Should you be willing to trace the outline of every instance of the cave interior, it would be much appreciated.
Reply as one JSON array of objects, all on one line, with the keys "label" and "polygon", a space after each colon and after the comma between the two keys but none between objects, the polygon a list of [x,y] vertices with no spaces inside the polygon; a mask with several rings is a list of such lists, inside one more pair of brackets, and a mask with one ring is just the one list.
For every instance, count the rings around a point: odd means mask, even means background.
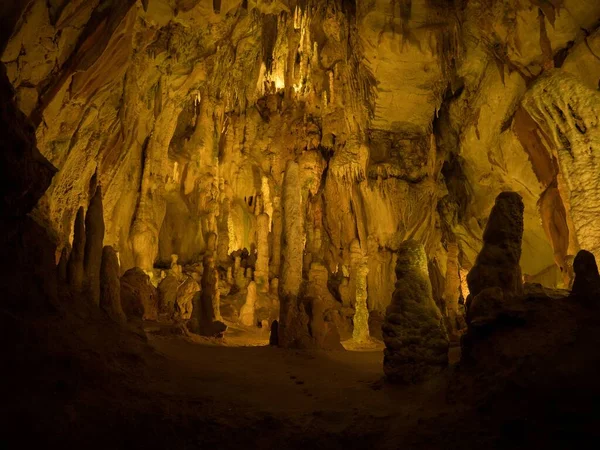
[{"label": "cave interior", "polygon": [[600,277],[595,259],[600,258],[600,2],[596,0],[3,0],[0,6],[0,249],[0,329],[3,365],[0,447],[195,449],[342,449],[559,449],[600,447]]}]

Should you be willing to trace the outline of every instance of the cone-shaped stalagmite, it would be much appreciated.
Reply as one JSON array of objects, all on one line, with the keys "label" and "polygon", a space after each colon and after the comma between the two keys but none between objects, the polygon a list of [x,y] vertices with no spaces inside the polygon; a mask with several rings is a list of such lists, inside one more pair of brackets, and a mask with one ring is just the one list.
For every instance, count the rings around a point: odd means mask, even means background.
[{"label": "cone-shaped stalagmite", "polygon": [[248,290],[245,303],[242,307],[240,311],[239,317],[240,323],[246,326],[255,326],[255,312],[257,296],[257,286],[255,282],[251,281],[248,286]]},{"label": "cone-shaped stalagmite", "polygon": [[98,186],[95,193],[90,202],[85,219],[85,242],[84,267],[86,282],[85,282],[90,300],[98,306],[100,298],[100,271],[103,249],[103,244],[105,229],[103,214],[102,195],[100,186]]},{"label": "cone-shaped stalagmite", "polygon": [[575,274],[575,279],[573,285],[572,292],[579,297],[595,297],[600,296],[600,276],[594,255],[590,252],[585,250],[580,250],[576,256],[573,263],[573,267]]},{"label": "cone-shaped stalagmite", "polygon": [[84,211],[83,207],[80,207],[77,212],[74,227],[74,234],[71,253],[70,253],[67,268],[67,277],[69,285],[72,291],[76,292],[80,292],[83,286],[84,274],[84,264],[85,242],[86,237],[85,232],[84,215]]},{"label": "cone-shaped stalagmite", "polygon": [[108,315],[111,319],[118,323],[126,323],[126,317],[121,305],[120,288],[121,290],[119,274],[120,269],[117,255],[112,246],[106,246],[103,248],[100,275],[100,306]]},{"label": "cone-shaped stalagmite", "polygon": [[303,250],[304,231],[303,222],[302,199],[298,164],[290,160],[287,165],[283,184],[282,207],[281,265],[281,276],[279,284],[280,305],[280,316],[278,332],[279,346],[286,348],[295,346],[302,335],[306,324],[301,320],[298,302],[298,297],[302,280]]},{"label": "cone-shaped stalagmite", "polygon": [[483,246],[472,269],[467,276],[467,280],[470,293],[467,302],[467,321],[471,324],[477,323],[481,324],[493,320],[502,303],[520,295],[523,291],[521,270],[519,265],[523,232],[523,216],[524,206],[520,195],[514,192],[502,192],[498,196],[490,214],[483,236]]},{"label": "cone-shaped stalagmite", "polygon": [[397,281],[391,304],[387,309],[382,331],[386,348],[384,352],[384,371],[389,382],[414,383],[422,381],[439,373],[448,365],[448,352],[449,342],[440,312],[432,296],[432,289],[428,273],[427,258],[423,245],[413,240],[401,243],[396,268]]}]

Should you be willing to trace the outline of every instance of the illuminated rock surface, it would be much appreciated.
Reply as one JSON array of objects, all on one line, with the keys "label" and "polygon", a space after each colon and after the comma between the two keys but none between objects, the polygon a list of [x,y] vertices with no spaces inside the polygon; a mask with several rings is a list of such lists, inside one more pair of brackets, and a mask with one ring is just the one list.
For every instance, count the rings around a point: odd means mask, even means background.
[{"label": "illuminated rock surface", "polygon": [[384,372],[389,381],[397,383],[419,383],[438,374],[448,365],[448,338],[441,314],[432,297],[431,287],[427,267],[427,260],[423,245],[411,240],[401,244],[396,265],[397,282],[392,301],[386,312],[385,321],[383,325],[383,336],[386,347],[384,351]]},{"label": "illuminated rock surface", "polygon": [[[50,0],[0,1],[0,159],[2,335],[7,405],[0,418],[16,448],[35,435],[45,447],[117,448],[132,442],[147,448],[398,448],[586,447],[579,442],[598,428],[589,402],[598,396],[594,376],[599,335],[593,300],[597,278],[591,256],[600,257],[598,145],[600,59],[599,2],[594,0]],[[413,294],[424,300],[426,319],[386,325],[415,337],[414,349],[381,332],[387,310]],[[423,246],[417,277],[424,293],[403,291],[395,272],[399,251],[412,240]],[[398,347],[405,370],[391,370],[402,381],[429,378],[423,386],[407,388],[381,384],[383,339]],[[520,225],[503,215],[495,220],[498,194],[511,191],[519,195]],[[444,353],[432,342],[444,323],[453,343],[445,358],[461,365],[446,371]],[[253,326],[240,326],[240,312],[253,285],[257,287]],[[278,348],[268,348],[269,325],[278,320]],[[436,354],[422,365],[409,361],[410,354]],[[36,424],[27,435],[16,435],[23,422]],[[470,325],[465,329],[465,302],[469,297]],[[351,345],[353,335],[371,345]],[[123,325],[117,297],[128,320]]]}]

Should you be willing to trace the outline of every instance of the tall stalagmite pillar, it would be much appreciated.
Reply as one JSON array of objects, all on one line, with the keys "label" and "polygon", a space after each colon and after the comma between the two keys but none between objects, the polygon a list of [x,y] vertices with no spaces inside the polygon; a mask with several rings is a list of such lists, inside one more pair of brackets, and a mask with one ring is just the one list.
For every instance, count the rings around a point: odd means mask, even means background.
[{"label": "tall stalagmite pillar", "polygon": [[483,246],[467,278],[470,293],[467,299],[467,321],[472,325],[486,322],[491,319],[493,315],[492,310],[521,295],[523,291],[522,276],[519,263],[521,255],[521,249],[524,226],[523,218],[524,206],[521,196],[515,192],[503,192],[498,195],[489,217],[483,236]]},{"label": "tall stalagmite pillar", "polygon": [[281,265],[281,276],[279,284],[280,306],[279,335],[279,347],[293,347],[301,332],[301,326],[299,318],[298,297],[302,280],[303,251],[304,231],[301,188],[300,184],[299,167],[297,163],[289,161],[287,165],[283,184],[282,207]]},{"label": "tall stalagmite pillar", "polygon": [[119,273],[120,269],[117,255],[112,246],[104,246],[102,254],[102,258],[100,274],[100,306],[108,315],[111,319],[118,323],[124,324],[127,320],[121,304],[120,289],[120,280]]},{"label": "tall stalagmite pillar", "polygon": [[101,187],[98,186],[95,193],[90,202],[85,219],[85,230],[86,238],[85,243],[84,266],[86,280],[86,284],[90,298],[95,305],[99,305],[100,297],[100,271],[101,267],[105,226],[103,216],[103,209]]},{"label": "tall stalagmite pillar", "polygon": [[369,313],[367,305],[367,277],[369,270],[366,261],[364,261],[358,265],[356,273],[356,299],[354,320],[353,340],[358,343],[365,343],[369,341],[369,327],[368,323],[369,317]]},{"label": "tall stalagmite pillar", "polygon": [[85,243],[86,236],[85,235],[84,208],[80,207],[77,212],[74,224],[74,234],[72,246],[67,266],[67,277],[69,286],[73,292],[81,292],[83,286],[84,274],[84,265]]},{"label": "tall stalagmite pillar", "polygon": [[278,278],[280,275],[281,253],[282,218],[281,213],[281,198],[276,196],[273,200],[273,208],[271,239],[272,244],[271,253],[270,270],[271,278]]},{"label": "tall stalagmite pillar", "polygon": [[386,349],[384,351],[384,371],[389,382],[414,383],[423,381],[441,372],[448,364],[448,354],[449,342],[441,314],[433,298],[431,284],[428,271],[427,257],[423,245],[415,241],[411,240],[402,243],[398,251],[396,270],[397,281],[391,304],[387,308],[385,320],[382,329]]},{"label": "tall stalagmite pillar", "polygon": [[263,293],[269,291],[269,216],[265,213],[261,213],[257,219],[257,240],[258,254],[255,268],[254,277],[258,290]]}]

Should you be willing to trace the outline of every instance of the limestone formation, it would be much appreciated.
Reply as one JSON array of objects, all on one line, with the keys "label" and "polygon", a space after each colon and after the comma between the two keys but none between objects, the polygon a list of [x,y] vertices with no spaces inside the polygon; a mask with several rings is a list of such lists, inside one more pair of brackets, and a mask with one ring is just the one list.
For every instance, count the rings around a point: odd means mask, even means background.
[{"label": "limestone formation", "polygon": [[353,340],[358,343],[364,343],[369,341],[369,314],[367,306],[367,277],[369,270],[366,263],[361,263],[357,269],[356,274],[356,291],[355,312],[353,320],[354,324],[353,335]]},{"label": "limestone formation", "polygon": [[460,280],[459,253],[459,249],[456,242],[452,242],[448,244],[448,250],[446,268],[445,286],[443,296],[443,301],[445,309],[445,314],[447,318],[448,330],[455,338],[460,330],[464,328],[464,317],[459,311],[459,302],[461,282]]},{"label": "limestone formation", "polygon": [[575,273],[575,277],[573,285],[572,292],[579,297],[588,297],[596,299],[600,294],[600,277],[595,257],[592,253],[585,250],[581,250],[577,254],[573,263],[573,268]]},{"label": "limestone formation", "polygon": [[176,317],[182,320],[186,320],[191,319],[193,307],[193,300],[195,296],[200,290],[200,286],[195,280],[188,276],[179,286],[177,290],[175,309]]},{"label": "limestone formation", "polygon": [[302,279],[303,249],[303,222],[302,199],[299,175],[299,165],[291,160],[287,165],[283,184],[282,203],[282,227],[281,260],[281,274],[279,284],[279,292],[281,305],[278,332],[278,338],[279,346],[286,348],[296,346],[306,333],[307,320],[301,317],[304,312],[303,307],[298,301]]},{"label": "limestone formation", "polygon": [[514,192],[504,192],[499,194],[490,214],[483,236],[483,247],[467,277],[470,294],[467,300],[467,322],[478,321],[475,311],[488,310],[489,308],[477,304],[488,301],[497,303],[500,296],[507,302],[522,294],[522,277],[519,262],[521,255],[521,248],[523,232],[523,204],[521,196]]},{"label": "limestone formation", "polygon": [[119,275],[120,269],[117,254],[111,246],[104,246],[102,254],[102,258],[100,274],[100,292],[99,305],[108,315],[114,321],[123,325],[126,321],[126,317],[121,304],[121,288]]},{"label": "limestone formation", "polygon": [[225,324],[220,321],[220,308],[219,301],[220,295],[218,287],[218,272],[215,268],[214,256],[208,255],[204,257],[204,268],[201,285],[201,292],[195,295],[193,301],[193,308],[191,320],[188,323],[188,329],[194,333],[209,337],[221,337],[227,328]]},{"label": "limestone formation", "polygon": [[100,271],[102,259],[105,228],[103,212],[102,196],[101,187],[98,186],[93,197],[91,199],[85,218],[85,241],[84,264],[86,290],[93,304],[99,305],[100,295]]},{"label": "limestone formation", "polygon": [[85,234],[84,211],[83,207],[80,207],[77,212],[74,227],[72,247],[69,257],[67,269],[67,276],[69,285],[74,292],[81,292],[84,281],[84,266],[85,244],[86,234]]},{"label": "limestone formation", "polygon": [[269,244],[268,240],[269,236],[269,216],[264,213],[257,216],[257,248],[258,252],[254,275],[255,280],[259,291],[264,293],[269,291]]},{"label": "limestone formation", "polygon": [[217,237],[216,233],[212,232],[208,232],[206,239],[207,244],[206,245],[206,254],[215,256],[216,258],[217,242]]},{"label": "limestone formation", "polygon": [[158,285],[157,290],[159,298],[158,309],[160,315],[168,318],[172,318],[175,312],[175,306],[177,299],[177,293],[180,283],[178,279],[173,275],[170,274],[163,278]]},{"label": "limestone formation", "polygon": [[382,328],[385,345],[384,356],[384,370],[387,381],[400,383],[418,383],[437,375],[448,365],[448,337],[443,323],[442,316],[432,296],[432,291],[428,273],[427,258],[422,244],[411,240],[400,244],[396,266],[397,280],[392,302],[387,308],[385,320]]},{"label": "limestone formation", "polygon": [[246,297],[246,301],[240,310],[239,319],[242,324],[249,327],[256,325],[255,314],[256,303],[257,297],[257,284],[253,281],[249,283]]},{"label": "limestone formation", "polygon": [[269,344],[271,346],[279,346],[278,329],[279,324],[277,320],[274,320],[271,325],[270,329]]},{"label": "limestone formation", "polygon": [[63,247],[57,268],[57,272],[59,284],[66,285],[68,277],[67,272],[68,274],[68,263],[69,253],[66,247]]},{"label": "limestone formation", "polygon": [[128,318],[134,318],[146,320],[156,320],[158,315],[158,293],[156,289],[152,284],[149,277],[142,269],[135,267],[125,272],[121,278],[121,303],[123,310]]}]

